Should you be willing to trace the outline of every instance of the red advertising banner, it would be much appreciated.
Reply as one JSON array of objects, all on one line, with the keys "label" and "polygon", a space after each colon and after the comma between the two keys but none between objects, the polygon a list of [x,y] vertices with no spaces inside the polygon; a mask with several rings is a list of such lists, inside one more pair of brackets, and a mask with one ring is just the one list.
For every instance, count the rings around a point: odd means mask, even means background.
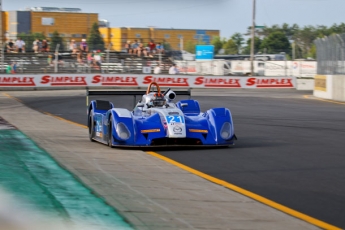
[{"label": "red advertising banner", "polygon": [[295,77],[247,77],[225,76],[197,76],[193,75],[189,76],[185,75],[150,75],[138,74],[139,75],[124,74],[46,74],[41,75],[0,75],[0,88],[15,87],[66,87],[121,87],[147,87],[152,82],[157,82],[160,86],[169,87],[192,88],[296,88]]}]

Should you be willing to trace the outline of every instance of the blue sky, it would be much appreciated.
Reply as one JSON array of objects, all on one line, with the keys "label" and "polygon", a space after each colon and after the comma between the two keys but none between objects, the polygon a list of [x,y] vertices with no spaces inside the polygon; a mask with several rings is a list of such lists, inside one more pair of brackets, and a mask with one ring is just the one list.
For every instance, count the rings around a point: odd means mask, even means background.
[{"label": "blue sky", "polygon": [[[237,32],[241,33],[245,33],[252,20],[252,0],[29,0],[2,0],[3,11],[24,9],[27,7],[42,6],[59,7],[72,7],[81,8],[83,12],[99,13],[99,18],[109,20],[111,27],[119,27],[123,26],[138,27],[145,27],[152,26],[162,28],[205,29],[218,29],[221,33],[221,37],[229,37]],[[320,25],[330,26],[335,23],[338,24],[345,22],[345,0],[256,0],[256,24],[270,26],[276,24],[280,25],[284,23],[292,24],[296,23],[300,26],[313,25],[313,26]]]}]

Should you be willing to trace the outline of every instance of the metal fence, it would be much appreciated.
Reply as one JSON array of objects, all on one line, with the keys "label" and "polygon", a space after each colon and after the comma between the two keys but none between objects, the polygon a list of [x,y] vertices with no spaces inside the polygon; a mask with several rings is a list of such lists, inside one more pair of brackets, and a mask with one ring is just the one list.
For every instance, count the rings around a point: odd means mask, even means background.
[{"label": "metal fence", "polygon": [[330,36],[318,39],[314,41],[317,49],[317,74],[341,75],[345,74],[345,34],[335,34]]}]

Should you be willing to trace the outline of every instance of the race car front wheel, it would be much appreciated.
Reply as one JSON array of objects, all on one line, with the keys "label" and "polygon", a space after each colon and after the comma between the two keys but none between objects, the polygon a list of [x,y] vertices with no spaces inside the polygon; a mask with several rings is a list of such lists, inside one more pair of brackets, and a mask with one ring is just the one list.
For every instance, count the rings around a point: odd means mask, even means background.
[{"label": "race car front wheel", "polygon": [[94,130],[94,122],[92,114],[89,116],[88,122],[89,136],[90,141],[93,142],[94,142],[94,139],[93,139],[95,135]]}]

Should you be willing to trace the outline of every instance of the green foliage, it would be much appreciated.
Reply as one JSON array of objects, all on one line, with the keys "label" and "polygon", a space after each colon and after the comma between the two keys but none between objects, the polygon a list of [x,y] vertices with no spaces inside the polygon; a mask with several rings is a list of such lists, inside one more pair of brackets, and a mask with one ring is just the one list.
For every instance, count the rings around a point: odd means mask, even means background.
[{"label": "green foliage", "polygon": [[237,53],[239,54],[241,53],[241,49],[244,42],[244,38],[243,38],[242,34],[238,33],[235,33],[235,34],[231,36],[231,40],[233,40],[233,41],[236,45],[237,49]]},{"label": "green foliage", "polygon": [[308,53],[306,58],[310,57],[314,59],[316,59],[316,48],[315,44],[312,44],[310,49]]},{"label": "green foliage", "polygon": [[195,54],[196,50],[196,43],[190,40],[188,42],[187,40],[185,47],[185,51],[189,52],[190,53]]},{"label": "green foliage", "polygon": [[87,43],[89,47],[89,50],[99,50],[104,51],[105,45],[104,41],[99,31],[99,28],[98,23],[94,23],[92,26],[90,33],[87,39]]},{"label": "green foliage", "polygon": [[[213,38],[211,42],[211,45],[215,46],[214,47],[214,54],[218,54],[219,52],[222,48],[225,42],[226,42],[225,39],[221,39],[220,37],[216,36],[214,37]],[[195,48],[194,49],[195,51]]]},{"label": "green foliage", "polygon": [[[259,37],[255,37],[254,42],[254,54],[259,52],[261,51],[260,48],[262,41]],[[251,39],[250,37],[247,41],[247,46],[243,48],[242,53],[242,54],[246,54],[247,55],[251,53]]]},{"label": "green foliage", "polygon": [[291,46],[287,37],[285,33],[280,31],[276,31],[271,33],[270,34],[270,35],[263,39],[262,44],[261,42],[260,48],[261,50],[266,49],[267,51],[267,53],[277,53],[284,52],[288,54],[290,54],[291,48]]},{"label": "green foliage", "polygon": [[33,41],[36,39],[40,39],[41,41],[46,38],[43,33],[31,33],[27,34],[25,33],[21,33],[17,36],[20,37],[25,43],[25,48],[26,52],[30,52],[33,51]]},{"label": "green foliage", "polygon": [[63,39],[57,31],[54,31],[52,35],[50,45],[49,44],[50,48],[50,51],[55,51],[57,47],[58,43],[59,45],[59,51],[64,50],[64,44]]},{"label": "green foliage", "polygon": [[165,41],[162,43],[164,50],[169,51],[171,50],[171,46],[170,43],[169,43]]},{"label": "green foliage", "polygon": [[237,54],[238,50],[238,48],[235,42],[231,39],[229,39],[229,40],[225,42],[223,46],[224,52],[224,54]]}]

